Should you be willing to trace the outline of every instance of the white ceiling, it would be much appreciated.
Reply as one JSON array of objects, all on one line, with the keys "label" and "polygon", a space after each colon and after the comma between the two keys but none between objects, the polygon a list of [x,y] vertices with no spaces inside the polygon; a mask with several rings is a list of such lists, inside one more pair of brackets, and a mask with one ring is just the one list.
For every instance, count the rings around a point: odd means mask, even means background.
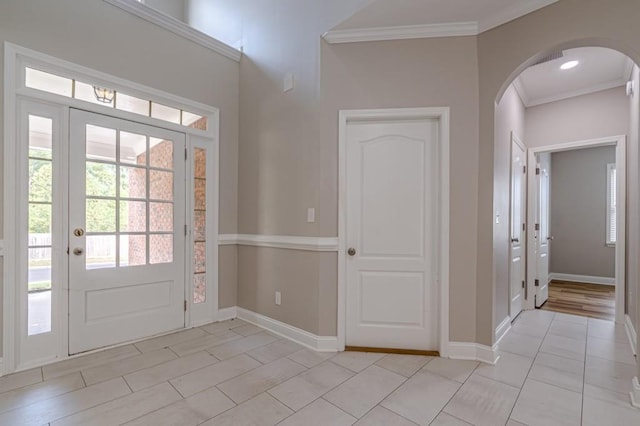
[{"label": "white ceiling", "polygon": [[482,32],[548,5],[556,2],[558,0],[375,0],[372,4],[364,8],[337,26],[332,30],[347,30],[426,25],[433,25],[469,23],[477,24],[478,32]]},{"label": "white ceiling", "polygon": [[[565,50],[563,52],[563,57],[528,68],[515,80],[514,85],[521,97],[525,106],[529,107],[581,95],[624,85],[630,79],[633,63],[626,55],[614,50],[597,47],[587,47]],[[560,66],[570,60],[578,60],[580,65],[569,70],[561,70]]]}]

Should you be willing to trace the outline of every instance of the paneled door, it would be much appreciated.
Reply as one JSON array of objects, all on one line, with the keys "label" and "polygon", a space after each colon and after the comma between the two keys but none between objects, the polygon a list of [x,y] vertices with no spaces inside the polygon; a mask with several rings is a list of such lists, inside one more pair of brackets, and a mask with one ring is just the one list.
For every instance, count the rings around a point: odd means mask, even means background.
[{"label": "paneled door", "polygon": [[550,170],[550,153],[544,153],[539,155],[540,160],[536,172],[536,180],[538,184],[536,213],[537,217],[536,254],[536,276],[537,282],[535,304],[537,308],[542,306],[548,300],[549,286],[549,259],[550,245],[553,238],[550,234],[549,226]]},{"label": "paneled door", "polygon": [[439,119],[377,119],[349,122],[346,131],[346,245],[346,346],[427,350],[438,350],[438,330],[437,273],[438,257],[439,165],[438,161]]},{"label": "paneled door", "polygon": [[510,235],[510,316],[513,321],[522,310],[525,298],[526,286],[525,252],[526,248],[526,160],[525,148],[515,135],[512,135],[511,161]]},{"label": "paneled door", "polygon": [[70,116],[69,226],[69,352],[73,354],[149,336],[184,327],[185,275],[185,134],[88,112],[71,109]]}]

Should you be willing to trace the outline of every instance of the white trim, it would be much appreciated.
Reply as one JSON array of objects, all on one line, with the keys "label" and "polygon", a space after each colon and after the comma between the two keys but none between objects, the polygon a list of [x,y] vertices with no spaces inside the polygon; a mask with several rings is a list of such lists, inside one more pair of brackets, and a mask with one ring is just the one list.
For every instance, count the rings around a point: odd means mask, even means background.
[{"label": "white trim", "polygon": [[482,33],[523,16],[542,8],[554,3],[559,0],[530,0],[526,2],[511,2],[512,6],[501,7],[499,12],[492,13],[489,18],[482,20],[478,23],[479,33]]},{"label": "white trim", "polygon": [[518,94],[522,103],[525,107],[528,107],[530,103],[530,99],[522,82],[521,76],[517,76],[514,80],[512,84],[514,88]]},{"label": "white trim", "polygon": [[160,26],[160,27],[222,55],[237,62],[241,60],[242,52],[202,32],[197,30],[183,22],[137,1],[123,0],[103,0],[106,2],[151,23]]},{"label": "white trim", "polygon": [[[545,152],[559,152],[591,147],[606,146],[616,146],[617,192],[617,203],[621,206],[626,206],[626,143],[627,137],[623,134],[608,137],[563,143],[532,148],[528,149],[528,188],[535,188],[535,181],[536,155]],[[626,209],[620,207],[616,213],[617,235],[615,249],[615,323],[624,324],[625,306],[625,291],[624,287],[626,280],[625,262],[626,250]],[[535,191],[528,191],[527,235],[533,236],[536,232],[534,228],[536,215]],[[535,264],[535,238],[527,238],[527,264]],[[530,295],[537,295],[537,289],[534,285],[536,274],[535,268],[529,268],[527,279],[528,291]],[[526,303],[528,309],[534,309],[534,297],[529,297]]]},{"label": "white trim", "polygon": [[[612,177],[612,173],[614,176],[617,172],[615,163],[608,163],[606,166],[606,225],[605,223],[606,230],[605,235],[606,233],[605,243],[607,247],[615,247],[615,239],[616,235],[612,232],[612,221],[615,222],[616,216],[612,217],[612,199],[614,194],[612,194],[612,183],[616,183]],[[615,229],[615,225],[613,228]]]},{"label": "white trim", "polygon": [[271,235],[239,234],[221,234],[219,237],[219,245],[237,245],[286,249],[297,250],[325,252],[334,252],[338,251],[338,238],[334,237],[305,237],[293,236]]},{"label": "white trim", "polygon": [[461,360],[470,360],[479,361],[491,365],[496,365],[499,359],[498,348],[497,344],[491,347],[476,343],[458,342],[449,342],[449,354],[447,358]]},{"label": "white trim", "polygon": [[639,408],[640,408],[640,382],[638,376],[637,376],[633,378],[632,383],[632,390],[630,393],[631,402],[632,406]]},{"label": "white trim", "polygon": [[218,310],[218,321],[222,321],[229,320],[237,318],[237,308],[238,307],[234,306],[232,307],[222,308]]},{"label": "white trim", "polygon": [[614,277],[609,277],[587,276],[573,274],[553,273],[549,273],[549,281],[554,280],[583,283],[603,285],[611,286],[615,286],[615,281],[616,281]]},{"label": "white trim", "polygon": [[628,314],[626,314],[624,323],[626,332],[632,349],[633,354],[636,355],[637,353],[637,334],[630,317]]},{"label": "white trim", "polygon": [[[560,93],[550,96],[542,98],[532,98],[527,95],[524,95],[528,102],[524,102],[526,108],[532,107],[576,97],[598,92],[624,86],[625,86],[628,80],[621,77],[612,81],[601,83],[584,88]],[[523,88],[522,84],[520,88]]]},{"label": "white trim", "polygon": [[461,22],[455,23],[415,25],[350,29],[338,30],[331,30],[325,33],[322,37],[330,44],[376,41],[381,41],[411,39],[417,39],[443,37],[468,36],[473,36],[478,34],[478,26],[477,22]]},{"label": "white trim", "polygon": [[510,331],[512,321],[510,316],[507,316],[496,328],[494,334],[494,341],[495,341],[497,345],[503,337]]},{"label": "white trim", "polygon": [[263,328],[275,334],[279,335],[306,347],[319,352],[336,352],[338,349],[338,339],[334,336],[319,336],[282,322],[251,311],[236,306],[237,312],[237,317],[243,320]]},{"label": "white trim", "polygon": [[442,357],[449,357],[449,233],[449,212],[450,128],[450,107],[432,107],[425,108],[372,109],[364,110],[340,110],[339,115],[339,188],[338,211],[338,316],[337,320],[338,350],[344,350],[346,339],[346,234],[346,161],[347,125],[351,121],[385,118],[391,119],[410,118],[414,119],[427,118],[438,119],[440,123],[439,159],[440,171],[439,205],[441,209],[438,213],[439,224],[438,247],[439,258],[438,271],[438,290],[439,352]]}]

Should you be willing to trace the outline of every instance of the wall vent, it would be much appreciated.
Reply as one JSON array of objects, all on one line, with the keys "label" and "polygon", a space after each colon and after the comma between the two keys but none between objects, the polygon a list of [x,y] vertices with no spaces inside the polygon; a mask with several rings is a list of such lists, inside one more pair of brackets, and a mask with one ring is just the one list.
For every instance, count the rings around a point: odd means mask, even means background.
[{"label": "wall vent", "polygon": [[534,66],[549,62],[555,60],[562,58],[564,55],[563,51],[557,51],[559,52],[554,52],[549,55],[546,56],[537,61],[533,64],[530,66]]}]

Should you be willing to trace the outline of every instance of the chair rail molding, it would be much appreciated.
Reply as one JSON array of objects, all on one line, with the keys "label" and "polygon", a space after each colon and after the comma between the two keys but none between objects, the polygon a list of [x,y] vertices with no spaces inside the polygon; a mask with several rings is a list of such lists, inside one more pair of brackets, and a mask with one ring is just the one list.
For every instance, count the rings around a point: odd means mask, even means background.
[{"label": "chair rail molding", "polygon": [[309,251],[328,252],[338,252],[338,237],[308,237],[294,236],[272,235],[240,234],[221,234],[219,237],[219,245],[236,245],[262,247]]}]

